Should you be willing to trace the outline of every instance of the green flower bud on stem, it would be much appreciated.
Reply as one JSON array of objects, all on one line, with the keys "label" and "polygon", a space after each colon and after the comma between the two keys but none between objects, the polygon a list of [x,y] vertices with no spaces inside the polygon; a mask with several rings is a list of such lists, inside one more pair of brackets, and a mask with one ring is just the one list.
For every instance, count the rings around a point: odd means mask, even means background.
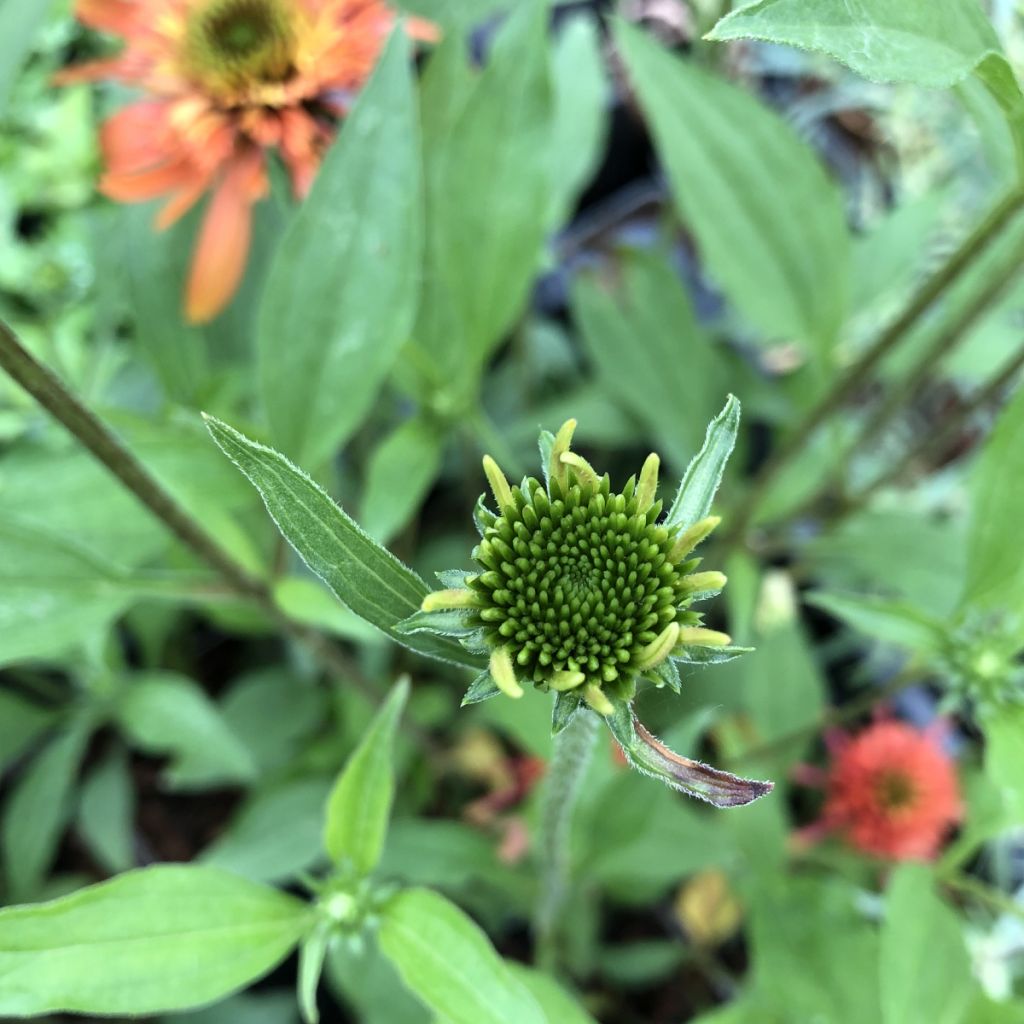
[{"label": "green flower bud on stem", "polygon": [[458,636],[470,651],[489,654],[488,668],[472,684],[463,703],[475,703],[501,693],[519,699],[525,682],[556,694],[552,722],[557,744],[570,735],[575,715],[592,712],[601,715],[635,767],[689,794],[722,806],[738,806],[769,792],[772,784],[740,779],[670,752],[637,722],[630,706],[640,678],[679,691],[681,667],[727,661],[741,653],[727,634],[704,627],[692,604],[723,589],[727,578],[718,571],[693,572],[700,560],[686,558],[718,525],[719,517],[707,516],[686,526],[685,486],[695,489],[688,506],[707,510],[730,447],[720,435],[738,425],[738,404],[731,397],[724,414],[711,424],[705,446],[688,471],[672,509],[662,522],[657,492],[660,460],[654,453],[617,494],[583,457],[569,450],[577,422],[569,419],[555,435],[541,434],[546,485],[531,477],[512,487],[494,460],[486,455],[482,466],[499,510],[496,516],[479,501],[473,517],[482,538],[471,554],[479,570],[472,575],[457,571],[440,574],[444,581],[462,580],[463,586],[426,595],[421,613],[406,620],[405,628]]}]

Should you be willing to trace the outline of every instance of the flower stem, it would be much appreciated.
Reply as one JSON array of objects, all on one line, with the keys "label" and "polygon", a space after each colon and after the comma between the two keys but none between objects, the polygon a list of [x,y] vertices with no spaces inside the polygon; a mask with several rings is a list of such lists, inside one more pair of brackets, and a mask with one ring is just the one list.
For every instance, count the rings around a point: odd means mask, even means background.
[{"label": "flower stem", "polygon": [[940,879],[943,884],[957,892],[975,899],[1001,914],[1011,914],[1024,921],[1024,904],[973,876],[962,873],[953,873],[949,874],[940,874]]},{"label": "flower stem", "polygon": [[541,813],[540,851],[541,867],[540,892],[535,914],[536,960],[541,969],[552,971],[557,967],[560,917],[568,890],[571,862],[571,825],[573,813],[594,746],[599,726],[599,716],[587,710],[579,710],[566,728],[555,736],[553,753],[547,774]]},{"label": "flower stem", "polygon": [[0,367],[62,425],[186,546],[220,575],[233,593],[256,604],[285,634],[306,647],[329,673],[351,684],[376,705],[383,699],[343,651],[326,636],[285,615],[277,605],[268,584],[238,563],[202,525],[192,516],[101,419],[50,370],[25,349],[12,329],[0,320]]},{"label": "flower stem", "polygon": [[871,689],[839,708],[830,710],[817,720],[770,741],[740,752],[731,762],[731,767],[758,762],[773,755],[787,751],[795,745],[827,728],[844,724],[856,718],[911,686],[925,682],[927,677],[918,669],[910,667],[896,675],[883,686]]},{"label": "flower stem", "polygon": [[933,304],[993,242],[1012,218],[1024,205],[1024,190],[1015,188],[998,201],[943,265],[926,281],[899,315],[836,383],[806,414],[764,466],[729,520],[729,529],[722,541],[730,547],[741,541],[755,517],[761,502],[782,473],[802,451],[821,425],[856,393],[890,352],[900,344]]}]

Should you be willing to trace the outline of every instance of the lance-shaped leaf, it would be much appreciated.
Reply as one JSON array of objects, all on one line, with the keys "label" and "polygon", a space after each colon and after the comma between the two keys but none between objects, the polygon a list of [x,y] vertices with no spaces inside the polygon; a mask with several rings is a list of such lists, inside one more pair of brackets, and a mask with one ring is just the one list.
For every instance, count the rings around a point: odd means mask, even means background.
[{"label": "lance-shaped leaf", "polygon": [[676,754],[654,737],[638,720],[627,701],[614,700],[615,711],[605,718],[612,733],[632,766],[642,773],[661,780],[671,787],[721,808],[736,807],[748,804],[772,791],[775,783],[744,779]]},{"label": "lance-shaped leaf", "polygon": [[264,292],[259,323],[259,365],[263,396],[275,443],[297,460],[317,467],[358,427],[373,405],[379,389],[408,335],[414,320],[421,275],[421,180],[416,102],[407,34],[399,30],[393,37],[324,162],[309,197],[281,241]]},{"label": "lance-shaped leaf", "polygon": [[394,793],[394,773],[392,763],[395,731],[409,692],[409,684],[407,676],[396,685],[384,706],[378,713],[340,774],[328,800],[323,843],[334,862],[349,861],[361,874],[368,874],[376,866],[382,852]]},{"label": "lance-shaped leaf", "polygon": [[441,895],[426,889],[408,889],[395,896],[382,912],[379,939],[381,950],[397,969],[407,987],[434,1013],[449,1024],[544,1024],[544,1017],[532,996],[514,977],[479,927],[457,907]]},{"label": "lance-shaped leaf", "polygon": [[722,479],[726,464],[735,446],[739,427],[741,410],[739,401],[733,395],[729,395],[725,407],[708,426],[704,443],[700,451],[691,461],[680,483],[676,496],[665,520],[665,526],[686,529],[707,516]]},{"label": "lance-shaped leaf", "polygon": [[622,21],[615,25],[614,35],[664,165],[676,207],[694,237],[705,268],[732,304],[767,338],[798,340],[818,359],[827,363],[848,307],[850,244],[841,194],[813,152],[789,124],[746,91],[697,67],[694,61],[679,60],[641,30]]},{"label": "lance-shaped leaf", "polygon": [[486,660],[466,651],[456,640],[424,633],[406,634],[397,629],[398,624],[418,611],[428,589],[423,579],[383,547],[372,539],[308,476],[277,451],[249,439],[231,427],[211,417],[206,417],[207,426],[216,443],[258,490],[281,533],[315,574],[319,575],[341,601],[357,614],[398,642],[426,656],[478,669],[483,668]]},{"label": "lance-shaped leaf", "polygon": [[215,1001],[255,981],[283,959],[309,927],[312,912],[307,904],[273,889],[207,866],[163,865],[127,873],[48,903],[0,909],[0,1016],[32,1016],[61,1011],[111,1016],[144,1015],[196,1007]]}]

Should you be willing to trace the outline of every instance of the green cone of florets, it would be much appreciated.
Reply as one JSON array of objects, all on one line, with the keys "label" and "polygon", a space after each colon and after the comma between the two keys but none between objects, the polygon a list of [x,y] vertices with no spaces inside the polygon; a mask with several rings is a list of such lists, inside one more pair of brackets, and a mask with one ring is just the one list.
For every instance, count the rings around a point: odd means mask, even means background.
[{"label": "green cone of florets", "polygon": [[719,572],[694,572],[700,560],[688,557],[719,521],[711,516],[685,529],[658,524],[663,505],[655,499],[659,462],[657,455],[649,456],[638,478],[631,478],[620,493],[613,493],[608,476],[599,477],[586,461],[568,449],[576,422],[570,420],[555,437],[541,438],[546,457],[546,484],[529,477],[513,488],[490,457],[484,459],[484,468],[498,507],[497,515],[479,504],[476,520],[483,536],[471,555],[480,571],[463,576],[461,587],[429,594],[422,605],[425,612],[456,611],[467,634],[490,655],[490,676],[496,688],[512,696],[521,696],[521,682],[531,682],[540,689],[576,694],[602,715],[612,712],[611,698],[630,701],[642,676],[678,689],[678,673],[672,657],[686,654],[688,648],[727,648],[729,636],[701,627],[701,615],[690,608],[694,601],[721,591],[726,578]]}]

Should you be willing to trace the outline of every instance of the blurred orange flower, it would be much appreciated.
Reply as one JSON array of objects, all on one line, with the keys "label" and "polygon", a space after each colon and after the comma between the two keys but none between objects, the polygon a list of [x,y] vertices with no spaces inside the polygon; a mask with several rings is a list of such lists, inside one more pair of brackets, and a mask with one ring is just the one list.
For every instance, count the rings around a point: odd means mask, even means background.
[{"label": "blurred orange flower", "polygon": [[[112,78],[140,88],[147,96],[113,115],[103,126],[101,139],[106,168],[100,191],[116,201],[133,202],[168,196],[156,222],[161,230],[175,222],[207,192],[211,193],[193,256],[185,299],[186,317],[193,322],[209,321],[228,304],[243,275],[250,242],[252,205],[267,194],[266,151],[279,151],[298,198],[306,195],[338,121],[370,74],[397,17],[381,0],[76,0],[76,15],[84,24],[122,37],[126,45],[117,56],[66,70],[58,78],[62,84]],[[432,37],[432,26],[412,20],[409,31],[423,39]]]},{"label": "blurred orange flower", "polygon": [[920,731],[903,722],[882,719],[852,737],[841,734],[830,738],[834,758],[825,778],[826,796],[821,825],[826,831],[837,831],[862,852],[893,860],[934,858],[952,826],[961,818],[962,806],[954,762],[941,748],[938,734]]}]

